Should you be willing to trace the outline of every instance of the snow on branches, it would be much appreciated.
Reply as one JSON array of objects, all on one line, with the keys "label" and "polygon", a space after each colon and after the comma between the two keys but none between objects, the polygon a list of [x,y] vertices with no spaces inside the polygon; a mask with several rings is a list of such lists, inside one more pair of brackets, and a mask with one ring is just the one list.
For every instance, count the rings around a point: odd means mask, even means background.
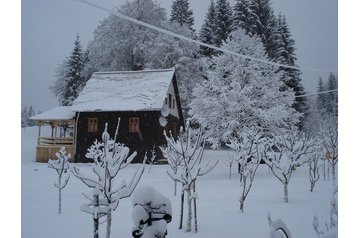
[{"label": "snow on branches", "polygon": [[[203,160],[203,152],[204,154],[206,140],[204,136],[204,129],[199,125],[197,129],[191,128],[188,120],[186,127],[187,129],[185,132],[182,127],[178,139],[173,138],[173,136],[169,136],[164,132],[167,143],[167,147],[161,147],[163,154],[167,159],[170,166],[171,170],[167,170],[167,173],[171,179],[182,184],[181,203],[181,211],[179,229],[182,229],[184,200],[184,193],[188,194],[187,195],[188,216],[187,221],[186,231],[191,231],[192,227],[192,202],[194,199],[194,215],[196,218],[196,202],[197,194],[195,188],[195,183],[198,177],[209,173],[217,165],[218,161],[214,162],[208,162]],[[197,223],[195,218],[195,231],[197,231]]]},{"label": "snow on branches", "polygon": [[[96,224],[101,216],[107,215],[107,233],[106,237],[110,238],[111,218],[111,212],[116,209],[121,199],[129,197],[132,193],[137,185],[144,171],[144,166],[136,171],[130,182],[123,180],[119,186],[115,186],[115,179],[121,170],[128,166],[137,154],[136,151],[129,156],[129,148],[121,144],[116,142],[120,119],[119,118],[114,139],[111,139],[107,130],[108,124],[106,123],[104,131],[102,135],[102,142],[96,140],[88,150],[86,157],[95,160],[91,165],[91,174],[82,173],[76,166],[71,167],[71,172],[88,187],[93,189],[93,198],[86,196],[90,201],[88,204],[84,204],[81,208],[82,211],[92,214]],[[103,207],[100,209],[97,207]]]},{"label": "snow on branches", "polygon": [[[194,99],[190,105],[192,109],[189,113],[206,127],[210,142],[216,147],[223,141],[227,142],[233,135],[242,133],[244,131],[251,128],[259,128],[264,129],[268,132],[276,132],[283,133],[297,124],[300,115],[291,107],[294,101],[294,94],[291,90],[282,91],[283,83],[280,79],[281,75],[276,67],[265,64],[244,59],[231,55],[223,54],[218,56],[214,56],[209,62],[211,66],[208,72],[208,79],[201,84],[197,84],[194,90]],[[258,38],[245,35],[244,30],[239,29],[231,33],[226,43],[223,44],[223,48],[247,55],[263,59],[267,59],[263,45]]]},{"label": "snow on branches", "polygon": [[[66,154],[66,151],[64,147],[61,147],[59,151],[55,154],[57,158],[58,159],[54,160],[49,159],[48,163],[48,167],[52,169],[57,170],[56,171],[58,175],[58,181],[53,183],[55,184],[54,185],[57,189],[58,187],[59,196],[59,200],[58,213],[61,214],[61,205],[62,199],[61,195],[62,189],[66,186],[68,182],[70,177],[70,173],[67,173],[69,168],[69,162],[68,162],[71,157],[71,154]],[[63,179],[64,177],[64,181],[62,181]]]},{"label": "snow on branches", "polygon": [[284,188],[284,200],[287,204],[288,200],[288,185],[290,181],[292,175],[295,170],[302,165],[308,161],[308,157],[313,151],[316,141],[305,134],[301,134],[297,132],[293,132],[288,134],[275,136],[271,139],[270,145],[266,147],[265,151],[265,155],[263,158],[265,162],[271,170],[275,177],[283,184]]},{"label": "snow on branches", "polygon": [[265,147],[266,139],[263,134],[260,130],[254,130],[252,131],[241,134],[239,138],[231,139],[229,144],[226,144],[235,151],[240,170],[240,182],[242,182],[242,192],[240,198],[240,209],[242,213],[244,209],[244,203],[248,194],[251,189],[257,169],[259,165],[262,158],[262,151]]}]

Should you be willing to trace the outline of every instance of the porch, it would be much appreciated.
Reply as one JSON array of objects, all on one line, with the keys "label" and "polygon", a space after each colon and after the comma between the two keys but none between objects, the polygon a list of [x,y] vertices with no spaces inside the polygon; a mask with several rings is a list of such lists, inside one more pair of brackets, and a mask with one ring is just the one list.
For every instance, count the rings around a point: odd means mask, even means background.
[{"label": "porch", "polygon": [[46,112],[36,115],[30,119],[34,121],[38,126],[39,129],[36,150],[36,162],[47,163],[49,159],[53,160],[57,159],[56,154],[60,149],[61,147],[65,147],[66,152],[71,154],[70,162],[74,162],[75,154],[76,153],[75,146],[75,113],[71,111],[68,107],[59,107]]}]

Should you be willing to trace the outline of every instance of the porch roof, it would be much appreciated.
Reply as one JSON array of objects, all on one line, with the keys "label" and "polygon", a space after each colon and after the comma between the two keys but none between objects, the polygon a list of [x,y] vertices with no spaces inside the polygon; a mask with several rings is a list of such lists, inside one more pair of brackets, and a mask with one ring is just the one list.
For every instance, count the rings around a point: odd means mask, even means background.
[{"label": "porch roof", "polygon": [[70,120],[74,118],[76,112],[72,110],[70,106],[60,106],[58,107],[57,107],[39,114],[33,116],[29,119],[36,121],[41,121],[60,120]]}]

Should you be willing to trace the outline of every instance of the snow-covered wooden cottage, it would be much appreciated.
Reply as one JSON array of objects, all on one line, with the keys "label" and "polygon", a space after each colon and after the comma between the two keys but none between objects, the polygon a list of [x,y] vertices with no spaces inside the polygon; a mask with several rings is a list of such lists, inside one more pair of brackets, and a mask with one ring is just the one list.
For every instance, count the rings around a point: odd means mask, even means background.
[{"label": "snow-covered wooden cottage", "polygon": [[[93,143],[95,139],[101,140],[101,136],[106,122],[108,122],[108,130],[113,138],[119,117],[120,125],[118,141],[129,147],[131,151],[137,151],[137,155],[133,162],[142,162],[145,152],[155,148],[158,157],[163,158],[158,146],[166,143],[162,130],[171,131],[175,137],[184,123],[177,82],[174,68],[170,69],[156,70],[98,72],[93,74],[72,106],[58,107],[30,118],[39,124],[39,134],[36,155],[36,162],[47,162],[49,158],[55,159],[55,154],[63,145],[72,155],[72,162],[91,162],[85,156],[87,150]],[[51,126],[51,136],[43,137],[41,133],[41,127],[46,124]]]}]

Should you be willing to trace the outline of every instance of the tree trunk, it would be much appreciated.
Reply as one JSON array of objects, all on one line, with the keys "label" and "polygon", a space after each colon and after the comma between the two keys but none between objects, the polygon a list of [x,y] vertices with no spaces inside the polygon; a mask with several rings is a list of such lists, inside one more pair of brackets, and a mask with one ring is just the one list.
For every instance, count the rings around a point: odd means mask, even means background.
[{"label": "tree trunk", "polygon": [[232,177],[232,172],[231,174],[232,168],[232,164],[230,164],[229,167],[230,171],[229,172],[229,179],[233,178]]},{"label": "tree trunk", "polygon": [[288,184],[286,181],[284,184],[284,200],[287,204],[288,202]]},{"label": "tree trunk", "polygon": [[184,190],[182,190],[181,199],[181,203],[180,214],[180,218],[179,229],[182,229],[183,225],[183,218],[184,202]]},{"label": "tree trunk", "polygon": [[[194,226],[195,232],[198,232],[197,217],[197,209],[196,202],[196,198],[194,198]],[[193,184],[193,191],[195,194],[196,190],[195,181]]]},{"label": "tree trunk", "polygon": [[331,167],[332,171],[332,176],[333,184],[335,184],[336,180],[336,176],[335,165],[332,164],[332,169]]},{"label": "tree trunk", "polygon": [[62,188],[61,187],[61,176],[59,176],[58,186],[60,187],[58,187],[59,191],[59,201],[58,214],[61,214],[62,201],[61,197],[62,199],[61,192]]},{"label": "tree trunk", "polygon": [[240,202],[240,210],[243,214],[244,208],[244,201],[241,197]]},{"label": "tree trunk", "polygon": [[177,192],[177,182],[178,181],[174,180],[174,196],[176,196]]},{"label": "tree trunk", "polygon": [[111,222],[112,218],[111,213],[111,209],[107,214],[107,227],[106,234],[106,238],[110,238],[111,228]]},{"label": "tree trunk", "polygon": [[190,185],[187,191],[187,204],[188,214],[187,212],[188,216],[187,219],[186,231],[189,232],[192,230],[192,204],[191,191],[191,187]]},{"label": "tree trunk", "polygon": [[323,168],[324,181],[326,181],[326,172],[325,163],[324,161]]},{"label": "tree trunk", "polygon": [[[93,216],[94,232],[94,238],[98,238],[99,236],[99,221],[98,214],[94,214]],[[98,195],[94,195],[93,198],[94,203],[94,207],[97,211],[97,209],[99,205],[99,197]]]}]

